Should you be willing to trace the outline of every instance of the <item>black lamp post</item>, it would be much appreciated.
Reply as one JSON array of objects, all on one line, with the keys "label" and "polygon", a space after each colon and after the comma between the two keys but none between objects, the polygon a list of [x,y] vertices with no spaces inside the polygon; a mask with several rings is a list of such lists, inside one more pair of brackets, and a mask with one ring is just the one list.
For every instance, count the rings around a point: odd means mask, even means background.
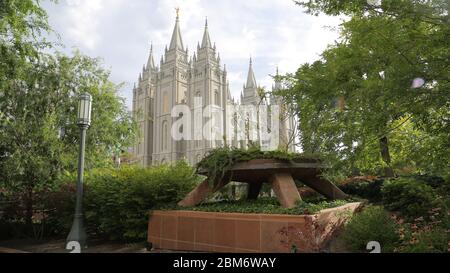
[{"label": "black lamp post", "polygon": [[82,204],[83,200],[83,184],[84,162],[85,150],[86,130],[90,127],[91,121],[92,97],[87,93],[80,96],[79,100],[78,113],[78,120],[77,124],[79,125],[81,133],[80,136],[80,145],[78,167],[78,175],[76,197],[76,204],[74,220],[70,233],[67,238],[67,242],[77,242],[81,248],[85,248],[87,236],[85,230],[83,220]]}]

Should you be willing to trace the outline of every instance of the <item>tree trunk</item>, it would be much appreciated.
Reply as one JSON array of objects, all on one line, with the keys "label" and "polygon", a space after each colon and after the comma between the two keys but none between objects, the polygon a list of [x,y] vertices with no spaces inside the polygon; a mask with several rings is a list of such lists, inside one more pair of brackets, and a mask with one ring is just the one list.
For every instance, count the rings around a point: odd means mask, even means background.
[{"label": "tree trunk", "polygon": [[388,138],[385,136],[379,140],[380,144],[380,148],[381,156],[383,160],[386,164],[387,165],[384,169],[386,178],[387,177],[394,177],[395,175],[393,170],[391,166],[391,158],[389,150],[389,145]]}]

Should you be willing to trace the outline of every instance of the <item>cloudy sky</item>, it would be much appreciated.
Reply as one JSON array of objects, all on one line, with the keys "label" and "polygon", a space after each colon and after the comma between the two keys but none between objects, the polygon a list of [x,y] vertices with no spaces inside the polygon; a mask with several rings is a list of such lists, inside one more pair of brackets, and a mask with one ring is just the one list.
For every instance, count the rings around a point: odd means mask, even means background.
[{"label": "cloudy sky", "polygon": [[175,20],[175,7],[180,7],[180,22],[184,44],[189,47],[191,54],[203,36],[205,18],[208,17],[211,40],[215,42],[223,63],[227,66],[232,95],[238,98],[247,75],[249,58],[253,57],[255,73],[259,84],[268,88],[272,87],[272,77],[278,65],[281,73],[294,72],[303,63],[316,60],[327,45],[333,43],[338,37],[336,28],[342,20],[338,18],[323,16],[315,17],[304,13],[301,7],[295,5],[292,0],[111,0],[60,0],[57,5],[47,1],[42,3],[48,12],[51,25],[61,36],[61,41],[65,46],[63,51],[70,53],[74,47],[79,48],[81,52],[90,56],[102,58],[105,66],[112,71],[112,80],[117,83],[125,82],[127,86],[121,93],[127,100],[127,105],[131,104],[131,89],[148,57],[151,41],[156,55],[154,60],[158,63],[166,45],[170,40]]}]

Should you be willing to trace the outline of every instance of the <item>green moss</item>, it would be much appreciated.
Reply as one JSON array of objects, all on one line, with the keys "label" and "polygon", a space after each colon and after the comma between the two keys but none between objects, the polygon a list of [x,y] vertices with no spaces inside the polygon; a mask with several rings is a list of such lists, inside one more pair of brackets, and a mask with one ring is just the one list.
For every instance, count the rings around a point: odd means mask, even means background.
[{"label": "green moss", "polygon": [[222,148],[216,149],[210,152],[202,161],[197,164],[197,170],[207,171],[208,180],[211,187],[215,187],[222,179],[227,169],[240,162],[246,162],[255,159],[274,159],[289,162],[294,162],[298,163],[305,162],[320,162],[320,157],[317,155],[310,155],[294,153],[290,153],[285,151],[275,150],[277,151],[261,151],[259,147],[255,146],[248,149]]}]

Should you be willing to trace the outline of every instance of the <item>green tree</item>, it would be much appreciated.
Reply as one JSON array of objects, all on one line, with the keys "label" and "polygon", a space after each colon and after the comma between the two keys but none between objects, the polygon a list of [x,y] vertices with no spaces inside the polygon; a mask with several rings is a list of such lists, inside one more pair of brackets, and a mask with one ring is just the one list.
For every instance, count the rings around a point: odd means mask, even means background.
[{"label": "green tree", "polygon": [[[394,0],[385,0],[378,4],[370,4],[375,1],[312,0],[296,2],[313,14],[343,15],[351,18],[341,24],[339,41],[328,47],[318,62],[303,65],[296,74],[284,77],[290,87],[282,92],[286,100],[296,108],[300,120],[302,147],[309,152],[321,152],[328,156],[335,167],[345,173],[382,171],[387,176],[394,176],[394,166],[400,161],[427,170],[448,171],[450,150],[449,101],[450,50],[449,46],[450,28],[448,13],[448,1]],[[414,133],[410,138],[401,136],[406,133]],[[438,155],[431,158],[426,157],[431,153]]]},{"label": "green tree", "polygon": [[102,167],[112,163],[113,152],[128,146],[134,137],[135,127],[122,99],[117,94],[120,87],[109,80],[109,72],[102,68],[99,60],[84,56],[77,52],[71,57],[60,54],[48,54],[49,49],[54,50],[53,45],[45,41],[41,34],[52,30],[47,23],[47,16],[37,0],[27,0],[21,1],[8,0],[0,2],[0,191],[18,198],[26,211],[24,218],[27,226],[31,228],[33,211],[39,203],[38,196],[39,192],[51,189],[56,185],[57,178],[64,172],[70,172],[76,169],[79,130],[76,124],[77,100],[80,93],[88,92],[94,97],[92,126],[88,133],[87,152],[87,168]]}]

